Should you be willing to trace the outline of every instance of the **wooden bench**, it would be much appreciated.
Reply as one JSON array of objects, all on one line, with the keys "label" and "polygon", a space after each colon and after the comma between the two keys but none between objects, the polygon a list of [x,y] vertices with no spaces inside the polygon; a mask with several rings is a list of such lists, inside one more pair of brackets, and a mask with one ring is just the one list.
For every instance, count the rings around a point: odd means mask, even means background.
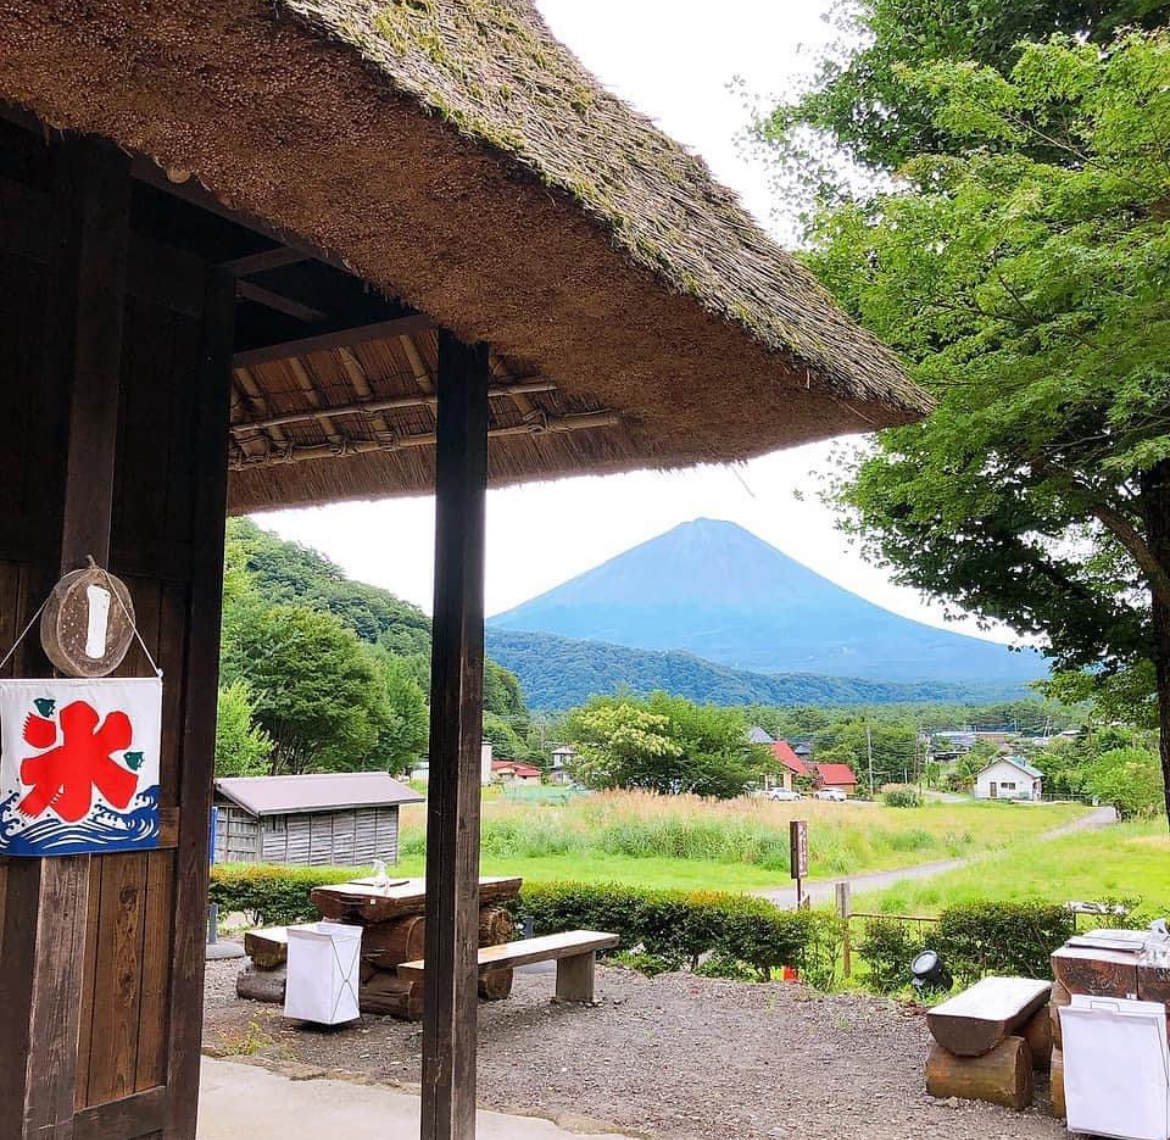
[{"label": "wooden bench", "polygon": [[979,1056],[989,1052],[1028,1021],[1047,1002],[1051,989],[1051,982],[1013,977],[987,977],[953,998],[928,1011],[927,1022],[934,1039],[952,1054],[966,1057]]},{"label": "wooden bench", "polygon": [[[594,999],[595,953],[618,946],[619,936],[608,933],[576,930],[484,947],[478,950],[478,969],[481,976],[494,970],[512,968],[544,961],[557,961],[556,1000],[566,1002],[591,1003]],[[398,978],[408,981],[422,981],[425,969],[424,960],[417,960],[397,966]]]}]

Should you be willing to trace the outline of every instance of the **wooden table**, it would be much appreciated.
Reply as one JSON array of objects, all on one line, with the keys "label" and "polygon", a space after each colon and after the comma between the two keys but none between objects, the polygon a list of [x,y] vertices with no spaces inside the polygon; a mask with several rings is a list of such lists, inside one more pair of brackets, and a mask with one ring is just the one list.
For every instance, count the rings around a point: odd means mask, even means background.
[{"label": "wooden table", "polygon": [[[409,1020],[422,1019],[422,982],[398,977],[397,966],[424,957],[426,893],[426,882],[423,877],[396,881],[391,877],[391,885],[380,888],[366,880],[314,888],[310,897],[323,919],[362,926],[360,1007],[363,1012],[387,1014]],[[511,918],[502,904],[518,896],[523,881],[519,877],[481,877],[480,882],[479,947],[507,943],[512,933]],[[482,972],[479,981],[480,997],[494,1001],[508,996],[513,982],[511,968]]]}]

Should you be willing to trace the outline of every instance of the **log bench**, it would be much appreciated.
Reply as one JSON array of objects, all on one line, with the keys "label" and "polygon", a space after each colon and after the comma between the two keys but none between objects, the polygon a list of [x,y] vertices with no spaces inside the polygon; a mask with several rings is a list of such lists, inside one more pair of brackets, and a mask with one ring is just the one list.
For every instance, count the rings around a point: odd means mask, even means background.
[{"label": "log bench", "polygon": [[1019,1110],[1028,1106],[1033,1100],[1033,1067],[1047,1068],[1052,1051],[1049,1015],[1046,1005],[1052,986],[1049,982],[1022,978],[989,977],[927,1012],[927,1024],[935,1040],[926,1064],[926,1089],[934,1097],[983,1100]]},{"label": "log bench", "polygon": [[927,1012],[927,1022],[934,1039],[950,1053],[962,1057],[980,1056],[989,1052],[1028,1021],[1047,1002],[1052,988],[1050,982],[1015,977],[989,977]]},{"label": "log bench", "polygon": [[[481,977],[493,971],[546,961],[557,961],[555,999],[564,1002],[591,1003],[594,999],[595,964],[597,951],[611,949],[619,944],[619,936],[610,933],[577,930],[481,947],[478,952],[478,969]],[[425,970],[425,960],[417,960],[397,966],[398,979],[410,982],[422,982]]]}]

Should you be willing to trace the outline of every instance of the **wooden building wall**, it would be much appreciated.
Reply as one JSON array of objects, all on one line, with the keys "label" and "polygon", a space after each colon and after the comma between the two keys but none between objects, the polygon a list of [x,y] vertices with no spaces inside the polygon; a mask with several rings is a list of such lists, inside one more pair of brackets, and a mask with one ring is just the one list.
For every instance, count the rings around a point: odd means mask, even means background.
[{"label": "wooden building wall", "polygon": [[265,816],[259,820],[238,806],[221,802],[217,814],[216,862],[261,862],[308,866],[370,866],[376,857],[390,864],[398,861],[399,808],[395,805],[340,810]]},{"label": "wooden building wall", "polygon": [[[231,315],[234,296],[205,263],[136,232],[143,205],[139,190],[128,191],[129,230],[122,267],[88,263],[70,251],[80,225],[116,254],[117,208],[86,197],[86,147],[46,140],[0,120],[0,576],[0,647],[10,646],[63,569],[63,503],[80,492],[99,498],[111,449],[79,432],[77,373],[86,369],[85,337],[118,355],[109,565],[131,588],[140,630],[164,673],[161,778],[163,837],[158,851],[71,857],[88,877],[81,952],[75,964],[69,948],[48,946],[37,917],[36,860],[0,859],[0,1003],[6,1022],[0,1037],[0,1135],[103,1140],[180,1140],[193,1135],[201,1026],[204,902],[214,734],[225,486]],[[50,992],[80,1009],[75,1060],[37,1029],[37,1003]],[[5,673],[25,676],[48,675],[35,628]],[[121,303],[122,328],[85,327],[90,310]],[[130,179],[129,160],[107,148],[101,158],[111,182]],[[144,676],[148,663],[136,645],[119,672]],[[92,415],[100,421],[110,410],[104,396]],[[39,911],[47,916],[42,882]]]}]

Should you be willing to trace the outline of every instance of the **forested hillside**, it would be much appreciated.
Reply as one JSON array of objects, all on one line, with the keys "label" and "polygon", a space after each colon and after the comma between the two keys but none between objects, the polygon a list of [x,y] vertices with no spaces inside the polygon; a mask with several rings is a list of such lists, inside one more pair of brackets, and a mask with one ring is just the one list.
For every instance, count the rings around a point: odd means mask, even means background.
[{"label": "forested hillside", "polygon": [[[419,608],[382,589],[348,579],[337,564],[306,546],[281,540],[246,518],[228,521],[217,770],[222,774],[364,769],[402,770],[427,750],[430,621]],[[485,736],[508,756],[527,756],[528,715],[517,677],[489,659],[485,671]]]},{"label": "forested hillside", "polygon": [[1025,692],[1020,685],[966,684],[939,682],[898,683],[810,674],[760,674],[722,666],[687,653],[632,649],[603,642],[488,628],[487,645],[494,658],[518,675],[526,696],[533,709],[562,710],[587,702],[591,697],[623,691],[645,695],[660,690],[698,702],[720,705],[850,705],[926,701],[969,702],[1019,696]]}]

